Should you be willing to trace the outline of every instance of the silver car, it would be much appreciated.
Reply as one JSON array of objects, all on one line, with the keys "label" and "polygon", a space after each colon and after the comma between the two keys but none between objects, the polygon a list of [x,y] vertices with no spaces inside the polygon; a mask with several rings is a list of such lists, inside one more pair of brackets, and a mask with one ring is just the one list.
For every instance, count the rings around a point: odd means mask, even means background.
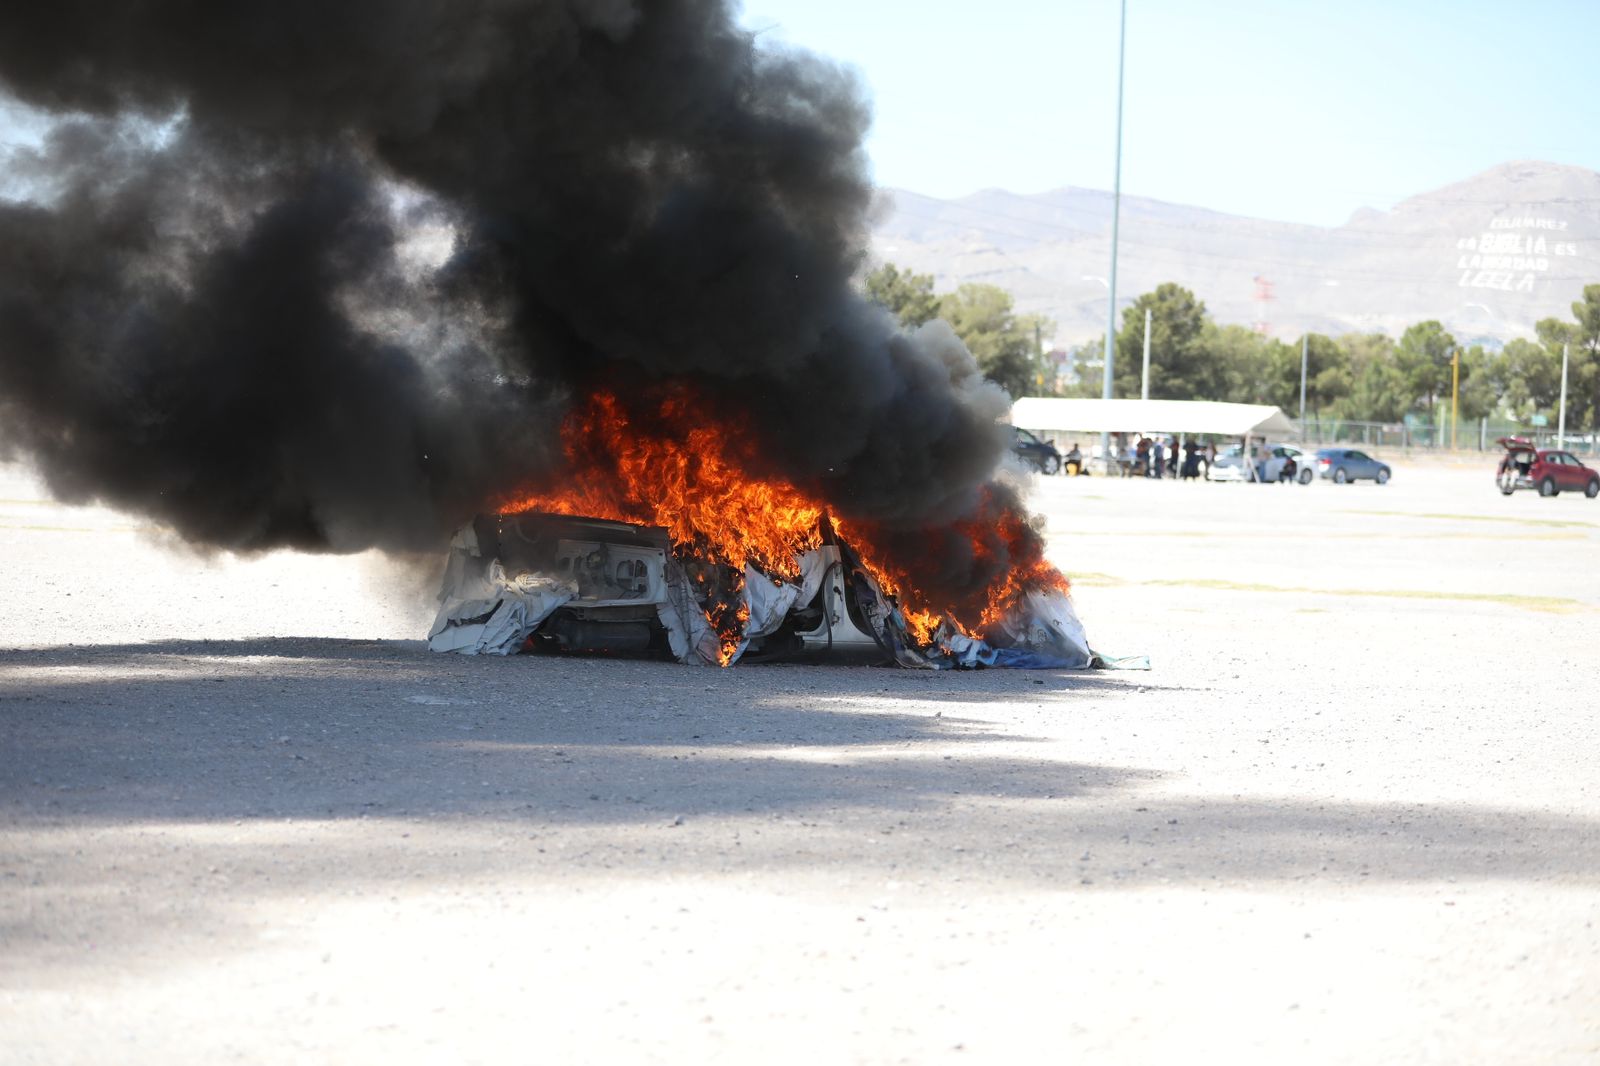
[{"label": "silver car", "polygon": [[1389,466],[1357,449],[1345,447],[1321,448],[1316,454],[1315,462],[1318,476],[1338,484],[1344,484],[1360,479],[1372,479],[1379,485],[1385,485],[1393,473]]},{"label": "silver car", "polygon": [[[1284,444],[1269,445],[1263,465],[1262,481],[1270,483],[1285,480],[1284,472],[1291,459],[1294,464],[1292,478],[1301,485],[1310,484],[1314,477],[1311,457],[1296,447]],[[1220,453],[1207,470],[1206,479],[1216,481],[1251,481],[1252,475],[1240,465],[1241,446],[1233,446]]]}]

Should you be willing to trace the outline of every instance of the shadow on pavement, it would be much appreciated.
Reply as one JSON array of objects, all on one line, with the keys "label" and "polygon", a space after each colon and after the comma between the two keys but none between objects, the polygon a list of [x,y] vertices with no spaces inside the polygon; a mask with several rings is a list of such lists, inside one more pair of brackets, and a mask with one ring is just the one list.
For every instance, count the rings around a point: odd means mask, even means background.
[{"label": "shadow on pavement", "polygon": [[1123,677],[998,671],[956,675],[839,667],[699,670],[668,664],[555,659],[473,660],[434,656],[409,643],[260,640],[0,652],[0,870],[13,905],[0,931],[14,957],[74,967],[85,939],[105,953],[160,935],[241,936],[252,908],[276,899],[505,878],[525,886],[699,875],[981,880],[1047,890],[1094,892],[1165,885],[1237,888],[1311,879],[1351,892],[1373,884],[1465,880],[1596,882],[1600,826],[1589,820],[1490,807],[1173,796],[1147,768],[1082,764],[1061,741],[1024,735],[1016,710],[1070,713],[1126,688]]}]

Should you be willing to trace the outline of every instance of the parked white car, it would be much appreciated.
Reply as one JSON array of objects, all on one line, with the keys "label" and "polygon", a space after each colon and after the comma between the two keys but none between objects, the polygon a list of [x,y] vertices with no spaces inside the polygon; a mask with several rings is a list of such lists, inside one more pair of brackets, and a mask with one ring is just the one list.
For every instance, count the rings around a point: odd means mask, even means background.
[{"label": "parked white car", "polygon": [[[1271,483],[1279,481],[1285,466],[1292,459],[1295,465],[1293,478],[1301,485],[1310,484],[1314,477],[1313,457],[1295,446],[1283,444],[1265,445],[1264,481]],[[1207,480],[1218,481],[1249,481],[1252,475],[1240,465],[1241,446],[1233,446],[1219,453],[1216,459],[1207,470]],[[1263,446],[1257,446],[1257,455],[1262,454]]]}]

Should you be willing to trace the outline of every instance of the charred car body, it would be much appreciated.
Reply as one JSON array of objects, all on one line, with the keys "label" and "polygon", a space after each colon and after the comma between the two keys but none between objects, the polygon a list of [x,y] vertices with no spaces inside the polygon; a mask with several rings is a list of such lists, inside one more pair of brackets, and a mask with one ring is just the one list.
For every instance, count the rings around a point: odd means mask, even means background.
[{"label": "charred car body", "polygon": [[1098,664],[1065,593],[1026,593],[1013,616],[980,640],[943,625],[929,641],[918,641],[894,602],[824,519],[818,546],[801,554],[787,574],[778,577],[748,565],[742,571],[674,548],[664,529],[609,520],[531,512],[480,516],[454,538],[429,644],[435,651],[506,655],[524,651],[673,658],[689,664],[728,665],[740,660],[796,659],[820,656],[866,658],[922,668],[1021,666],[1080,668]]}]

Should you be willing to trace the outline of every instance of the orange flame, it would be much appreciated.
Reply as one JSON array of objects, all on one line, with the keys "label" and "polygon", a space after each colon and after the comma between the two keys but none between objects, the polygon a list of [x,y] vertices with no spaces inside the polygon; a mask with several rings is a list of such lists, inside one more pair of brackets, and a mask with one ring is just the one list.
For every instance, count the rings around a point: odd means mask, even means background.
[{"label": "orange flame", "polygon": [[[741,592],[745,565],[779,577],[796,578],[798,556],[821,545],[825,504],[782,478],[750,474],[761,466],[753,434],[736,420],[711,421],[710,409],[687,386],[672,386],[650,409],[630,410],[612,392],[598,391],[568,417],[562,433],[568,464],[561,486],[507,497],[497,507],[503,514],[534,510],[664,527],[679,558],[732,568],[720,587],[700,566],[689,567],[720,643],[724,666],[737,650],[749,613]],[[1023,515],[994,505],[986,495],[977,516],[956,527],[956,533],[970,539],[975,562],[996,575],[983,590],[981,605],[931,602],[913,575],[884,568],[867,529],[839,530],[886,593],[895,596],[913,637],[922,645],[931,643],[939,626],[947,620],[969,636],[996,623],[1031,589],[1067,589],[1066,579],[1043,559],[1038,538],[1029,536]]]},{"label": "orange flame", "polygon": [[990,591],[989,600],[980,618],[979,626],[986,629],[999,624],[1003,618],[1017,609],[1024,595],[1031,591],[1053,591],[1065,593],[1069,590],[1069,581],[1058,569],[1044,559],[1037,541],[1027,536],[1024,517],[1012,509],[1001,512],[996,529],[1007,548],[1009,564],[999,585]]},{"label": "orange flame", "polygon": [[988,573],[978,602],[941,602],[910,572],[888,572],[870,560],[870,537],[853,528],[847,531],[840,525],[841,535],[863,547],[863,561],[885,591],[896,597],[911,633],[924,645],[932,642],[941,622],[968,636],[980,636],[1018,609],[1025,594],[1031,591],[1069,591],[1068,579],[1042,556],[1042,539],[1032,535],[1023,513],[1003,506],[985,489],[975,516],[955,525],[953,533],[966,541],[971,549],[973,573]]},{"label": "orange flame", "polygon": [[747,564],[784,576],[794,576],[796,556],[820,544],[819,523],[825,508],[785,481],[750,477],[744,470],[754,467],[754,447],[739,426],[707,424],[704,411],[695,408],[686,389],[674,390],[651,416],[652,425],[635,425],[620,402],[611,393],[599,392],[563,426],[563,442],[570,464],[561,489],[506,499],[498,509],[504,513],[537,510],[665,527],[674,545],[740,570]]}]

